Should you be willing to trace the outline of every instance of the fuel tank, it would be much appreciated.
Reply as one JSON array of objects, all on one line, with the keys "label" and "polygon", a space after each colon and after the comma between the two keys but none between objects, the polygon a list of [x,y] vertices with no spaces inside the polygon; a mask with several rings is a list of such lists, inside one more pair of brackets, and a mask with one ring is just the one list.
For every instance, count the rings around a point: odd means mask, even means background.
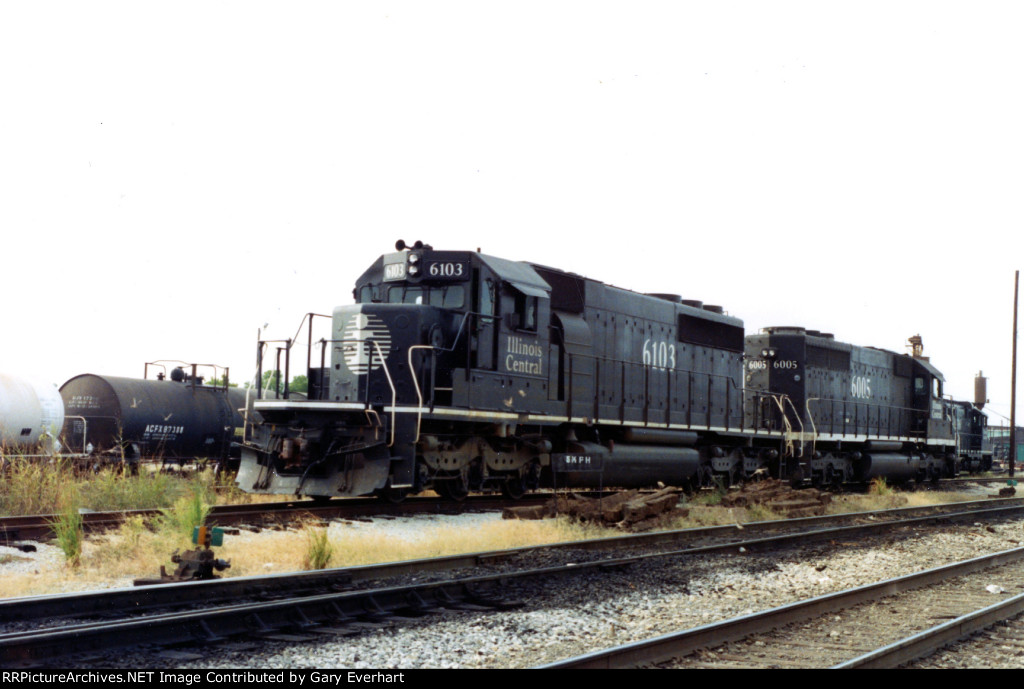
[{"label": "fuel tank", "polygon": [[889,452],[875,452],[864,455],[859,467],[859,480],[868,481],[877,477],[883,477],[892,482],[897,482],[910,480],[917,476],[920,469],[921,460],[920,456]]},{"label": "fuel tank", "polygon": [[588,455],[601,461],[603,471],[599,472],[572,472],[560,473],[556,479],[558,485],[566,487],[610,487],[633,488],[652,487],[658,480],[668,485],[683,486],[698,473],[700,465],[700,454],[695,448],[615,443],[613,449],[592,442],[573,442],[570,448],[572,452]]}]

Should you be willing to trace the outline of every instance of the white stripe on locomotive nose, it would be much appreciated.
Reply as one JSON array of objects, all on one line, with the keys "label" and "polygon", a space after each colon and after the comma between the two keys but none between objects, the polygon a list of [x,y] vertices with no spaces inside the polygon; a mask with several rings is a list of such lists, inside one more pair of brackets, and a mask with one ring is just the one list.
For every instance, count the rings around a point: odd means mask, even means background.
[{"label": "white stripe on locomotive nose", "polygon": [[378,345],[385,358],[390,349],[391,341],[390,331],[384,322],[377,316],[360,312],[351,316],[343,326],[342,339],[348,341],[343,346],[343,354],[346,365],[353,374],[363,375],[382,366],[383,362],[374,342]]}]

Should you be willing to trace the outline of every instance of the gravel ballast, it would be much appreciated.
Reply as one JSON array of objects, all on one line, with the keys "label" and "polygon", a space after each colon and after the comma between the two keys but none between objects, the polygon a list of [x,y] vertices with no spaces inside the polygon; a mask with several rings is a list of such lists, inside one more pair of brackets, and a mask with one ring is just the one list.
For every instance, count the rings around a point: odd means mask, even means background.
[{"label": "gravel ballast", "polygon": [[[535,666],[594,650],[699,625],[994,552],[1018,547],[1024,540],[1024,520],[908,529],[887,538],[810,546],[773,554],[716,555],[660,559],[613,572],[591,573],[537,583],[513,584],[509,594],[524,606],[508,612],[458,612],[392,624],[351,637],[317,637],[316,641],[293,643],[260,640],[195,649],[194,656],[125,653],[94,659],[96,667],[217,668],[337,668],[364,669],[473,668],[518,668]],[[463,515],[459,518],[436,516],[381,520],[343,528],[378,528],[417,537],[425,528],[457,529],[458,519],[484,521],[499,515]],[[1024,655],[1003,656],[1001,667],[1024,667]],[[999,585],[998,572],[993,572],[992,584]],[[44,546],[37,558],[48,557]]]}]

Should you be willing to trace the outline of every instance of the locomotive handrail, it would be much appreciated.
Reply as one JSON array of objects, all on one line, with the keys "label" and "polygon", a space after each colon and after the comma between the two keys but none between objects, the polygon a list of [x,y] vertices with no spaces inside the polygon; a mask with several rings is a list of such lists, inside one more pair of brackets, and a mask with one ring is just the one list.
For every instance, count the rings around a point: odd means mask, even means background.
[{"label": "locomotive handrail", "polygon": [[[286,356],[290,358],[290,349],[298,339],[298,335],[304,323],[308,317],[309,322],[308,326],[307,347],[307,376],[311,367],[311,363],[313,339],[313,319],[317,317],[328,318],[333,318],[325,314],[319,314],[314,312],[310,312],[305,315],[297,328],[296,332],[292,339]],[[287,400],[289,391],[289,383],[286,377],[285,384],[285,397]]]},{"label": "locomotive handrail", "polygon": [[[605,364],[618,365],[621,374],[620,379],[621,390],[618,414],[620,423],[626,423],[626,395],[627,367],[642,367],[644,371],[643,402],[638,408],[644,427],[652,423],[661,424],[650,420],[651,371],[663,371],[666,375],[666,385],[671,392],[673,379],[677,380],[682,375],[688,376],[686,407],[687,420],[685,425],[693,427],[692,412],[695,384],[701,377],[708,383],[705,427],[712,427],[711,388],[715,382],[725,381],[726,404],[723,416],[723,423],[726,430],[731,429],[732,419],[730,405],[732,395],[739,391],[741,395],[746,390],[738,386],[731,375],[681,368],[674,368],[587,354],[575,354],[566,350],[568,361],[566,383],[566,409],[568,418],[574,418],[573,384],[577,369],[575,359],[592,360],[595,365],[593,371],[594,383],[598,386],[602,362]],[[670,423],[673,409],[671,404],[665,404],[665,426]],[[599,400],[595,397],[594,418],[598,417]],[[738,428],[743,429],[744,423],[741,415]],[[664,397],[670,400],[672,396],[668,394]]]},{"label": "locomotive handrail", "polygon": [[783,423],[785,427],[784,437],[787,444],[788,456],[798,456],[792,450],[792,442],[793,427],[785,411],[785,403],[787,402],[792,409],[795,417],[800,425],[800,457],[803,457],[803,437],[804,431],[803,422],[798,411],[789,396],[784,394],[778,395],[772,395],[769,397],[778,405]]},{"label": "locomotive handrail", "polygon": [[[397,403],[397,394],[395,386],[381,349],[380,345],[375,338],[369,338],[369,342],[373,344],[381,361],[381,366],[383,369],[390,388],[392,392],[391,417],[391,438],[387,447],[392,447],[395,443]],[[369,369],[367,375],[367,388],[369,385]],[[369,395],[367,390],[367,403],[369,406]],[[372,357],[371,359],[371,369],[372,367]]]},{"label": "locomotive handrail", "polygon": [[[413,365],[413,350],[422,349],[429,349],[432,353],[436,348],[431,345],[413,345],[408,348],[408,358],[409,370],[414,386],[417,397],[417,416],[415,437],[412,443],[417,443],[420,437],[423,405],[423,398],[417,375]],[[436,366],[431,365],[431,389],[435,381],[435,376]],[[433,395],[431,401],[431,407],[433,407]]]},{"label": "locomotive handrail", "polygon": [[812,458],[816,451],[816,443],[818,435],[813,413],[810,407],[810,403],[821,398],[808,398],[805,402],[805,407],[807,411],[808,420],[812,428]]},{"label": "locomotive handrail", "polygon": [[[472,316],[477,316],[476,312],[465,312],[462,318],[450,347],[437,347],[433,345],[411,345],[408,349],[407,356],[410,375],[412,379],[417,398],[417,415],[416,432],[414,442],[418,442],[421,430],[423,403],[423,395],[418,379],[417,373],[412,361],[413,350],[422,349],[429,349],[432,353],[438,351],[454,352],[466,324]],[[434,390],[436,386],[436,355],[433,355],[430,371],[430,390]],[[430,404],[433,410],[434,400],[432,392]]]},{"label": "locomotive handrail", "polygon": [[[392,420],[389,447],[393,446],[395,439],[395,421],[397,401],[397,392],[394,381],[379,342],[374,338],[367,338],[362,340],[356,339],[324,339],[320,341],[325,348],[327,344],[347,343],[356,345],[370,343],[374,347],[392,394],[391,411]],[[371,354],[366,377],[365,407],[370,409],[370,369],[372,371],[373,357]]]},{"label": "locomotive handrail", "polygon": [[[285,348],[286,364],[290,356],[291,340],[259,340],[257,350],[257,371],[253,386],[257,392],[257,399],[263,399],[264,388],[262,380],[263,376],[263,365],[264,353],[268,345],[272,343],[283,342],[288,343]],[[279,369],[280,363],[280,354],[281,348],[278,348],[278,356],[277,365],[278,379],[277,383],[279,383],[280,373]],[[279,392],[275,382],[275,395]]]},{"label": "locomotive handrail", "polygon": [[[286,339],[258,340],[257,355],[257,371],[256,375],[257,383],[254,387],[258,390],[258,399],[262,399],[262,375],[263,353],[266,346],[271,343],[285,343],[286,347],[278,349],[280,359],[280,351],[285,351],[285,369],[283,398],[288,400],[290,383],[288,374],[290,366],[290,355],[292,347],[298,342],[298,335],[308,318],[307,356],[306,369],[308,374],[311,368],[312,360],[313,334],[313,318],[333,318],[329,315],[310,312],[303,316],[292,338]],[[279,388],[275,384],[275,393],[280,394]],[[278,360],[278,370],[280,372],[280,365]]]},{"label": "locomotive handrail", "polygon": [[[843,420],[841,424],[841,430],[843,434],[848,433],[847,408],[852,406],[854,412],[853,433],[859,433],[862,427],[860,416],[861,407],[865,410],[866,416],[863,425],[864,436],[871,436],[871,409],[876,410],[875,436],[881,438],[883,434],[882,409],[887,410],[887,420],[883,427],[887,437],[893,437],[894,429],[894,423],[892,417],[893,412],[897,413],[895,424],[897,436],[900,431],[903,419],[908,416],[912,417],[916,414],[926,414],[926,410],[874,403],[866,401],[858,402],[843,399],[825,398],[809,398],[807,402],[809,415],[811,402],[819,403],[823,402],[829,404],[832,411],[829,427],[834,431],[836,424],[835,406],[838,402],[841,406]],[[927,426],[923,430],[915,431],[912,427],[906,430],[907,436],[927,436]]]}]

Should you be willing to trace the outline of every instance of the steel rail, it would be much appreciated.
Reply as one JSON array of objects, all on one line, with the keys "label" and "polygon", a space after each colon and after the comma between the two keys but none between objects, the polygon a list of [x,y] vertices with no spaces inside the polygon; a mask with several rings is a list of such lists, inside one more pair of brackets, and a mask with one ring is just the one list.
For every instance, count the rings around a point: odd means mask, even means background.
[{"label": "steel rail", "polygon": [[[386,503],[377,498],[344,498],[320,504],[310,501],[289,501],[235,505],[217,505],[212,507],[207,521],[208,525],[225,526],[246,523],[261,525],[270,522],[279,522],[297,513],[327,518],[359,518],[372,516],[429,513],[445,514],[472,511],[500,509],[508,504],[507,499],[496,496],[471,496],[459,503],[432,497],[410,498],[399,504]],[[53,537],[52,524],[60,518],[57,514],[0,517],[0,544],[32,540],[44,540]],[[104,512],[82,512],[83,528],[90,533],[117,527],[132,517],[151,519],[161,514],[161,509],[139,509],[135,510]],[[539,504],[551,498],[551,494],[540,494],[535,496],[526,496],[515,503],[519,506]]]},{"label": "steel rail", "polygon": [[874,668],[893,668],[923,658],[940,649],[1005,620],[1012,618],[1024,611],[1024,593],[966,614],[843,663],[836,665],[831,669]]},{"label": "steel rail", "polygon": [[[553,495],[545,492],[527,495],[511,503],[506,498],[488,495],[473,495],[460,502],[428,497],[410,497],[400,503],[386,503],[377,498],[343,498],[323,503],[296,500],[236,505],[216,505],[211,508],[208,525],[227,526],[244,523],[249,519],[258,526],[268,522],[280,522],[282,516],[292,513],[305,513],[321,517],[366,517],[382,515],[433,513],[448,514],[472,510],[496,510],[511,506],[523,506],[541,504],[551,499]],[[53,525],[60,517],[54,514],[0,517],[0,544],[45,540],[53,537]],[[120,511],[82,513],[84,530],[89,533],[115,528],[132,517],[151,519],[162,513],[161,509],[139,509]],[[808,517],[805,525],[818,520],[836,519],[841,515],[829,515],[825,517]],[[963,479],[975,482],[1002,482],[1001,478]],[[999,498],[999,504],[1008,504],[1014,500],[1024,501],[1024,498]],[[950,504],[961,505],[985,502],[996,503],[994,499]],[[941,506],[922,508],[896,508],[903,511],[936,508]],[[945,479],[944,481],[957,482],[962,479]]]},{"label": "steel rail", "polygon": [[[0,635],[0,661],[37,661],[71,653],[139,644],[141,638],[146,643],[166,644],[200,640],[212,640],[234,635],[293,628],[304,629],[388,614],[422,614],[438,607],[445,607],[445,601],[457,601],[480,596],[482,592],[493,595],[502,593],[512,579],[544,578],[596,569],[617,568],[658,557],[672,557],[749,547],[771,543],[781,547],[788,543],[806,542],[809,534],[804,533],[725,544],[550,567],[399,587],[324,594],[303,595],[295,591],[300,575],[276,575],[277,595],[291,595],[292,599],[241,605],[234,604],[198,611],[144,615],[127,621],[82,624]],[[103,599],[108,605],[94,608],[109,615],[120,609],[131,613],[143,607],[131,601],[131,594],[170,593],[179,603],[187,596],[218,591],[218,583],[236,587],[246,582],[225,580],[105,592],[91,600],[94,604]],[[834,538],[837,534],[891,527],[905,522],[885,522],[871,525],[822,530],[810,534],[814,540]],[[439,559],[389,564],[410,571],[421,571],[425,567],[444,567]],[[913,519],[977,518],[977,511]],[[267,586],[262,576],[249,581],[250,585]],[[336,577],[353,572],[349,569],[325,574]],[[1000,515],[1010,508],[1019,512],[1023,507],[995,509]],[[479,557],[493,554],[473,554],[467,557],[479,562]],[[112,604],[112,597],[122,596],[118,603]],[[60,595],[48,601],[59,604]],[[326,576],[318,572],[309,576]],[[368,566],[367,571],[381,568]]]},{"label": "steel rail", "polygon": [[[0,635],[0,663],[56,661],[70,654],[150,644],[160,645],[218,641],[232,636],[269,634],[287,630],[356,633],[351,623],[384,619],[391,615],[420,615],[470,604],[501,608],[509,605],[499,597],[507,593],[510,580],[543,579],[595,569],[616,568],[667,554],[617,559],[395,587],[315,595],[287,600],[232,605],[197,611],[150,615],[122,621],[91,623]],[[559,663],[549,667],[613,667],[665,660],[693,648],[735,640],[765,627],[772,628],[832,610],[973,571],[1024,558],[1023,548],[866,586],[683,632],[684,645],[670,635]]]},{"label": "steel rail", "polygon": [[[433,558],[320,570],[107,590],[0,599],[0,623],[41,619],[85,617],[121,609],[143,611],[193,604],[217,604],[238,599],[301,594],[330,587],[349,586],[356,582],[379,580],[411,573],[469,568],[512,559],[541,550],[618,550],[693,542],[705,538],[725,539],[725,542],[647,554],[643,557],[667,557],[784,547],[837,538],[848,538],[899,526],[918,525],[936,520],[976,519],[980,517],[1001,518],[1024,511],[1024,499],[939,505],[928,508],[901,508],[870,513],[853,513],[779,521],[667,531],[455,555]],[[809,530],[818,525],[857,520],[873,520],[868,523]],[[785,534],[750,538],[757,534],[782,529],[793,529]],[[935,512],[935,508],[957,508],[952,510]]]},{"label": "steel rail", "polygon": [[358,621],[380,619],[398,613],[421,615],[438,609],[467,603],[488,603],[486,595],[500,589],[503,577],[493,576],[362,591],[325,594],[278,601],[241,604],[203,610],[144,616],[128,620],[91,623],[0,635],[0,665],[22,662],[52,661],[72,654],[153,644],[164,645],[193,642],[212,642],[239,635],[269,633],[285,629],[332,628]]},{"label": "steel rail", "polygon": [[[1024,548],[1017,548],[858,587],[780,606],[763,611],[586,654],[544,665],[542,669],[585,668],[627,668],[664,662],[700,649],[740,640],[752,634],[760,633],[905,591],[942,582],[947,579],[1018,561],[1024,559]],[[936,628],[959,629],[959,618]],[[863,667],[874,667],[872,658],[865,657]],[[964,626],[964,636],[974,631]],[[880,659],[891,652],[877,652]],[[890,658],[900,658],[895,649]]]}]

